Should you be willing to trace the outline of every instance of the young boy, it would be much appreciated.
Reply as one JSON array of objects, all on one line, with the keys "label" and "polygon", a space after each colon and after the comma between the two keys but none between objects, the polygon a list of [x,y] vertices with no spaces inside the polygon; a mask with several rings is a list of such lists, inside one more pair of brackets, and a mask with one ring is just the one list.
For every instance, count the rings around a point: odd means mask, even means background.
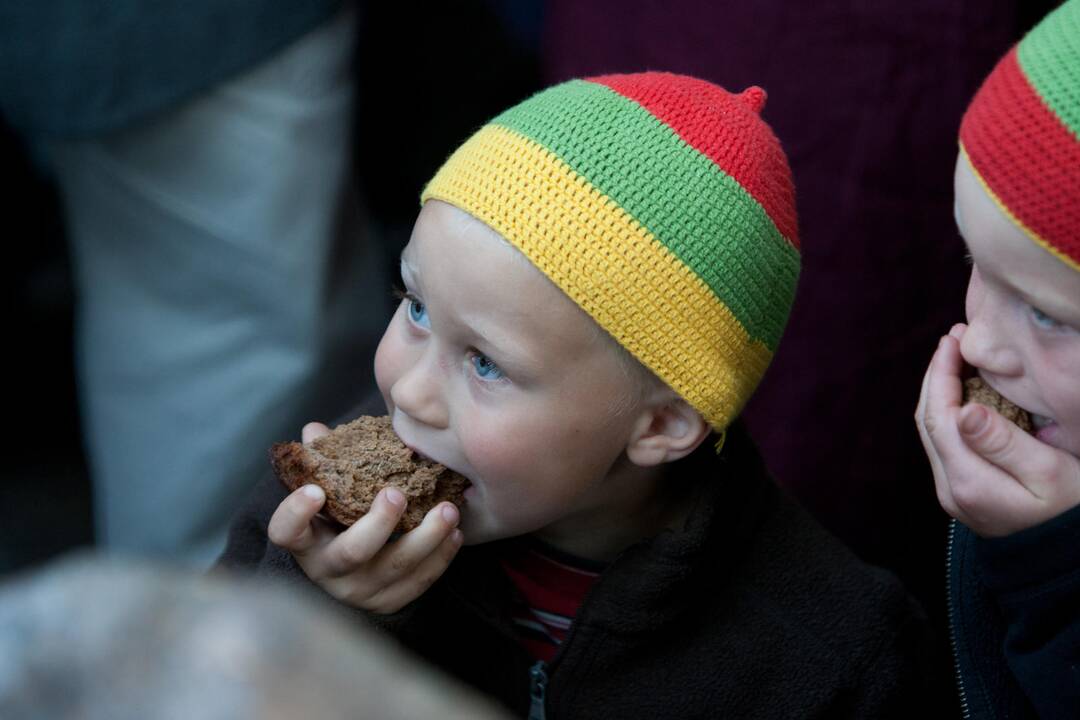
[{"label": "young boy", "polygon": [[[735,418],[763,375],[785,325],[800,268],[793,191],[785,155],[759,114],[766,96],[756,87],[736,95],[703,81],[661,72],[574,80],[544,91],[495,118],[456,151],[426,187],[413,235],[402,256],[403,300],[376,353],[375,371],[384,409],[405,444],[471,479],[464,506],[438,505],[413,532],[390,539],[404,502],[397,491],[383,491],[368,514],[340,534],[317,517],[324,493],[311,486],[288,495],[270,479],[236,523],[222,564],[308,578],[429,660],[529,717],[906,717],[923,699],[928,626],[894,578],[860,563],[776,489]],[[304,441],[327,429],[309,424]]]},{"label": "young boy", "polygon": [[[1080,431],[1080,0],[1070,0],[1049,15],[1000,61],[976,95],[962,121],[955,181],[956,219],[973,261],[966,306],[967,324],[957,324],[941,342],[926,374],[916,419],[934,474],[938,499],[954,520],[950,543],[949,595],[961,697],[972,717],[1073,718],[1080,716]],[[1031,412],[1035,432],[1031,436],[983,405],[961,405],[961,379],[968,367],[1009,400]]]}]

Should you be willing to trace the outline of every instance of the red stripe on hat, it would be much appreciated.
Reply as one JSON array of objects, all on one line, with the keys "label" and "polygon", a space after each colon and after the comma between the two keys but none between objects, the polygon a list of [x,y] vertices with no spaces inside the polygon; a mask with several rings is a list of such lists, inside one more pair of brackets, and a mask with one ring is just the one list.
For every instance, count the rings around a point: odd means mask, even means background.
[{"label": "red stripe on hat", "polygon": [[978,92],[961,123],[960,140],[977,173],[1028,234],[1080,264],[1080,141],[1042,100],[1023,72],[1014,47],[998,64]]},{"label": "red stripe on hat", "polygon": [[[672,129],[688,144],[713,161],[720,169],[738,182],[764,209],[783,236],[798,249],[799,243],[793,185],[787,163],[779,143],[770,130],[762,131],[758,114],[764,103],[764,91],[753,87],[738,96],[700,79],[655,72],[626,75],[591,76],[585,80],[603,85],[637,103]],[[716,122],[718,114],[724,117],[724,123]]]}]

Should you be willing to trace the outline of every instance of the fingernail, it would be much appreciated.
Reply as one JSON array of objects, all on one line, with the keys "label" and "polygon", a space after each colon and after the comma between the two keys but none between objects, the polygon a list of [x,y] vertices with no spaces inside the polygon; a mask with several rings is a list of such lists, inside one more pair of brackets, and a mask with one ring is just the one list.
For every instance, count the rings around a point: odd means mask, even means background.
[{"label": "fingernail", "polygon": [[308,497],[314,500],[322,500],[324,496],[324,492],[318,485],[309,484],[302,487],[302,492]]},{"label": "fingernail", "polygon": [[403,506],[405,503],[405,496],[399,489],[392,487],[386,489],[385,496],[388,502],[395,506]]},{"label": "fingernail", "polygon": [[986,428],[989,423],[989,413],[988,409],[981,405],[974,403],[963,414],[959,423],[959,429],[964,433],[968,435],[977,435]]},{"label": "fingernail", "polygon": [[455,529],[451,534],[451,541],[460,546],[463,542],[463,532],[459,529]]},{"label": "fingernail", "polygon": [[451,504],[444,504],[441,510],[441,514],[445,522],[451,525],[455,525],[459,518],[458,510]]}]

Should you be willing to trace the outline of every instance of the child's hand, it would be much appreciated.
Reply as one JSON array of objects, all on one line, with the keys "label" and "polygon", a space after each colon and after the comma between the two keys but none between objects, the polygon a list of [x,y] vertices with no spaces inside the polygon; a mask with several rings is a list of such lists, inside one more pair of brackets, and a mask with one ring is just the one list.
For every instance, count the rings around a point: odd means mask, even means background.
[{"label": "child's hand", "polygon": [[1040,524],[1080,503],[1080,460],[1070,454],[1041,442],[985,406],[974,403],[962,407],[962,360],[958,345],[967,327],[959,323],[941,341],[924,378],[915,420],[933,471],[938,499],[944,510],[983,537],[1003,536]]},{"label": "child's hand", "polygon": [[[405,508],[405,497],[395,488],[385,488],[375,499],[369,512],[350,527],[340,533],[316,514],[324,504],[325,494],[317,486],[307,485],[292,492],[276,509],[267,528],[270,541],[291,553],[308,577],[335,598],[349,605],[377,613],[393,613],[421,595],[442,575],[462,544],[462,533],[456,528],[459,518],[457,507],[447,502],[441,503],[430,511],[420,525],[392,542],[388,541]],[[306,443],[330,431],[325,425],[310,423],[303,428],[302,439]]]}]

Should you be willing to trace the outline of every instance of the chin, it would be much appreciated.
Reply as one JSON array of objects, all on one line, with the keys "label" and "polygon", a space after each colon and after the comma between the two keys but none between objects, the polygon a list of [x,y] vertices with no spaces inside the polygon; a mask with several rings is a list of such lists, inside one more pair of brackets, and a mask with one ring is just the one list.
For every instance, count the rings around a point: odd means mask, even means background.
[{"label": "chin", "polygon": [[459,526],[463,534],[463,545],[468,546],[479,545],[501,539],[503,539],[503,536],[483,529],[470,528],[468,524],[463,521]]},{"label": "chin", "polygon": [[486,515],[478,513],[471,513],[467,504],[462,510],[459,526],[463,534],[463,545],[477,545],[518,536],[525,534],[528,531],[521,531],[493,521]]},{"label": "chin", "polygon": [[470,509],[468,505],[461,509],[461,519],[458,526],[463,535],[463,546],[476,545],[491,541],[493,538],[490,528],[485,527],[483,522]]}]

